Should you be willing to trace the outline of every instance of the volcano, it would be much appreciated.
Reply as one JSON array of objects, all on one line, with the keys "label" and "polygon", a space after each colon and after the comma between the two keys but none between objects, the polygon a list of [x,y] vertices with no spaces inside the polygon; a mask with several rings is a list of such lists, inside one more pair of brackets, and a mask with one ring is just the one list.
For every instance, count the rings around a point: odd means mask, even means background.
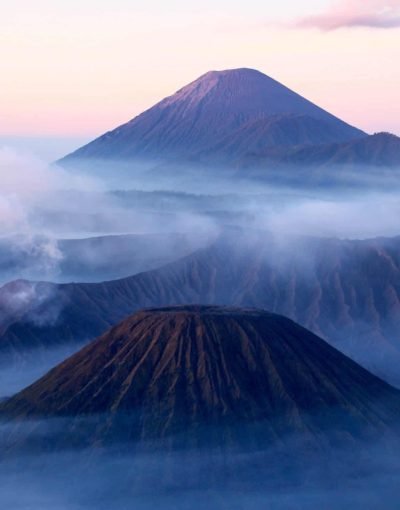
[{"label": "volcano", "polygon": [[[246,437],[246,426],[257,426],[250,431],[253,438],[259,436],[268,441],[279,441],[298,432],[304,438],[322,439],[328,434],[336,439],[350,439],[385,433],[400,418],[400,393],[362,368],[318,337],[285,317],[258,310],[194,305],[139,311],[60,364],[38,381],[4,403],[0,409],[3,416],[24,419],[39,417],[93,417],[95,428],[87,427],[90,442],[103,441],[117,434],[120,439],[123,430],[131,439],[162,438],[177,434],[196,442],[200,428],[217,426],[224,439],[234,437],[239,429],[241,438]],[[121,416],[127,419],[121,429]]]},{"label": "volcano", "polygon": [[343,142],[364,136],[363,132],[342,121],[261,72],[244,68],[221,71],[210,71],[128,122],[105,134],[61,160],[62,164],[88,160],[128,160],[133,159],[174,160],[208,160],[228,161],[237,159],[249,153],[259,153],[271,146],[286,146]]},{"label": "volcano", "polygon": [[263,308],[287,316],[326,340],[369,370],[399,387],[400,346],[397,333],[400,326],[400,238],[384,238],[361,241],[309,238],[288,238],[284,240],[264,232],[235,230],[225,230],[212,244],[184,258],[158,269],[119,280],[93,284],[77,283],[56,285],[48,283],[36,284],[23,281],[13,282],[0,288],[0,363],[13,364],[25,359],[31,350],[45,350],[75,342],[87,341],[101,334],[140,308],[201,303],[205,304]]}]

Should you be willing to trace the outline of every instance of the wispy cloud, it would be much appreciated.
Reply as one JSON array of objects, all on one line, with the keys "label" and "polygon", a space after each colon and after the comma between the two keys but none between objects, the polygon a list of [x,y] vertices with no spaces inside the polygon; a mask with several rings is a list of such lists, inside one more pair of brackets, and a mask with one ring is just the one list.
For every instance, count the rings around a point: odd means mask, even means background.
[{"label": "wispy cloud", "polygon": [[318,28],[322,30],[333,30],[345,27],[368,27],[386,29],[400,27],[400,0],[335,0],[329,9],[323,13],[298,19],[294,24],[296,27],[307,28]]}]

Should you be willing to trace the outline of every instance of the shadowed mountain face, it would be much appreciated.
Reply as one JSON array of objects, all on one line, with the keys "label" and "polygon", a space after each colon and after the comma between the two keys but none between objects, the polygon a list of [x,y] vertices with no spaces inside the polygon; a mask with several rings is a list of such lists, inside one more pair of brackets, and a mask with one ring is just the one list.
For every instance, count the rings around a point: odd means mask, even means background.
[{"label": "shadowed mountain face", "polygon": [[127,123],[107,133],[63,159],[61,163],[72,163],[78,160],[96,160],[108,159],[123,160],[136,158],[165,159],[187,159],[229,161],[250,152],[259,152],[268,147],[278,145],[316,144],[345,141],[363,136],[363,132],[350,126],[262,73],[251,69],[236,69],[209,72]]},{"label": "shadowed mountain face", "polygon": [[[303,439],[323,438],[327,431],[338,440],[362,437],[369,434],[385,433],[400,417],[400,393],[366,371],[308,331],[286,318],[258,310],[235,309],[220,307],[187,306],[140,311],[133,315],[52,370],[38,381],[3,404],[0,409],[3,414],[17,418],[94,416],[96,425],[87,438],[92,443],[126,433],[133,439],[160,438],[184,431],[184,435],[196,442],[198,426],[218,425],[225,434],[235,434],[235,426],[245,436],[247,431],[239,425],[260,424],[255,431],[268,441],[282,440],[286,435],[301,432]],[[120,416],[129,416],[125,429],[121,428]]]},{"label": "shadowed mountain face", "polygon": [[98,335],[139,308],[195,303],[259,307],[286,315],[324,338],[367,368],[394,383],[399,383],[400,349],[398,334],[400,326],[400,238],[363,241],[342,241],[330,239],[281,239],[258,232],[245,234],[241,231],[223,233],[215,243],[163,268],[124,279],[105,283],[56,285],[15,282],[2,288],[0,294],[0,310],[1,324],[0,351],[3,360],[10,355],[16,359],[23,358],[28,349],[43,348],[79,340],[87,340]]},{"label": "shadowed mountain face", "polygon": [[268,149],[263,153],[257,154],[255,149],[252,156],[249,152],[242,162],[243,166],[258,166],[267,165],[272,162],[284,165],[320,167],[331,166],[362,167],[360,166],[393,167],[400,166],[400,137],[387,133],[380,133],[345,142],[319,145],[305,145],[288,148],[280,147],[275,147]]}]

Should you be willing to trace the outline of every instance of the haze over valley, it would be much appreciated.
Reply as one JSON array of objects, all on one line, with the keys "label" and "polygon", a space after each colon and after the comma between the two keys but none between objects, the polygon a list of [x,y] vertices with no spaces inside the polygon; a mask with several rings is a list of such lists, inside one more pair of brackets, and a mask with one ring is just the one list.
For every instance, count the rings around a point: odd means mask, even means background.
[{"label": "haze over valley", "polygon": [[388,132],[369,132],[319,106],[265,73],[246,67],[208,71],[123,124],[52,162],[14,145],[0,146],[0,453],[0,504],[5,508],[49,510],[180,508],[296,509],[397,508],[399,499],[400,377],[400,137]]}]

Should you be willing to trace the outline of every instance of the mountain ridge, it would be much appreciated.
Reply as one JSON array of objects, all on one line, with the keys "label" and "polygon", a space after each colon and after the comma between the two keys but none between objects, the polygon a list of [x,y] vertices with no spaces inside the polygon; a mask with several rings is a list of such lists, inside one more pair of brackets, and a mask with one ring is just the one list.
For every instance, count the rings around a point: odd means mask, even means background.
[{"label": "mountain ridge", "polygon": [[284,166],[323,167],[329,166],[336,167],[344,166],[355,168],[362,166],[381,168],[400,167],[400,138],[391,133],[382,132],[345,142],[313,145],[309,144],[295,145],[288,147],[276,145],[260,153],[252,149],[243,160],[244,166],[261,166],[273,163]]},{"label": "mountain ridge", "polygon": [[[396,334],[399,326],[400,280],[399,238],[362,241],[341,241],[330,239],[279,240],[270,235],[255,232],[253,236],[248,232],[244,239],[236,231],[224,233],[212,244],[162,268],[119,280],[94,284],[43,285],[36,288],[39,297],[48,297],[12,313],[7,308],[7,288],[0,291],[0,314],[3,318],[0,339],[0,351],[3,359],[11,356],[17,360],[24,357],[25,350],[43,348],[78,340],[84,341],[98,335],[139,308],[147,307],[196,303],[215,305],[250,306],[267,309],[287,316],[321,336],[371,371],[399,385],[400,346]],[[30,288],[23,288],[30,283],[22,282],[22,293],[32,295]]]},{"label": "mountain ridge", "polygon": [[[212,71],[203,75],[126,123],[107,133],[62,159],[60,163],[64,164],[79,159],[125,159],[149,157],[156,159],[160,158],[177,159],[198,158],[230,160],[236,154],[230,154],[225,145],[217,151],[216,145],[238,135],[238,131],[247,136],[243,129],[246,123],[253,124],[251,136],[260,144],[271,144],[274,139],[273,133],[269,136],[271,117],[277,116],[286,117],[286,130],[299,143],[322,143],[343,141],[363,136],[363,132],[353,127],[310,102],[270,77],[256,70],[242,68],[222,71]],[[306,122],[300,123],[302,118],[310,119],[314,122],[311,128]],[[259,125],[255,131],[255,120]],[[299,130],[299,123],[303,126]]]},{"label": "mountain ridge", "polygon": [[[319,338],[287,318],[262,310],[192,305],[141,310],[129,317],[81,350],[54,368],[35,383],[0,405],[0,416],[19,420],[56,417],[107,416],[91,428],[88,440],[93,443],[117,436],[121,440],[120,413],[127,418],[128,436],[133,440],[170,437],[179,434],[191,443],[197,441],[198,427],[204,425],[221,427],[224,440],[230,442],[240,427],[243,440],[247,434],[242,426],[254,424],[261,439],[281,442],[295,433],[314,441],[331,441],[331,434],[338,440],[351,440],[383,434],[397,426],[400,415],[400,392],[372,375]],[[67,428],[76,429],[74,423]]]}]

